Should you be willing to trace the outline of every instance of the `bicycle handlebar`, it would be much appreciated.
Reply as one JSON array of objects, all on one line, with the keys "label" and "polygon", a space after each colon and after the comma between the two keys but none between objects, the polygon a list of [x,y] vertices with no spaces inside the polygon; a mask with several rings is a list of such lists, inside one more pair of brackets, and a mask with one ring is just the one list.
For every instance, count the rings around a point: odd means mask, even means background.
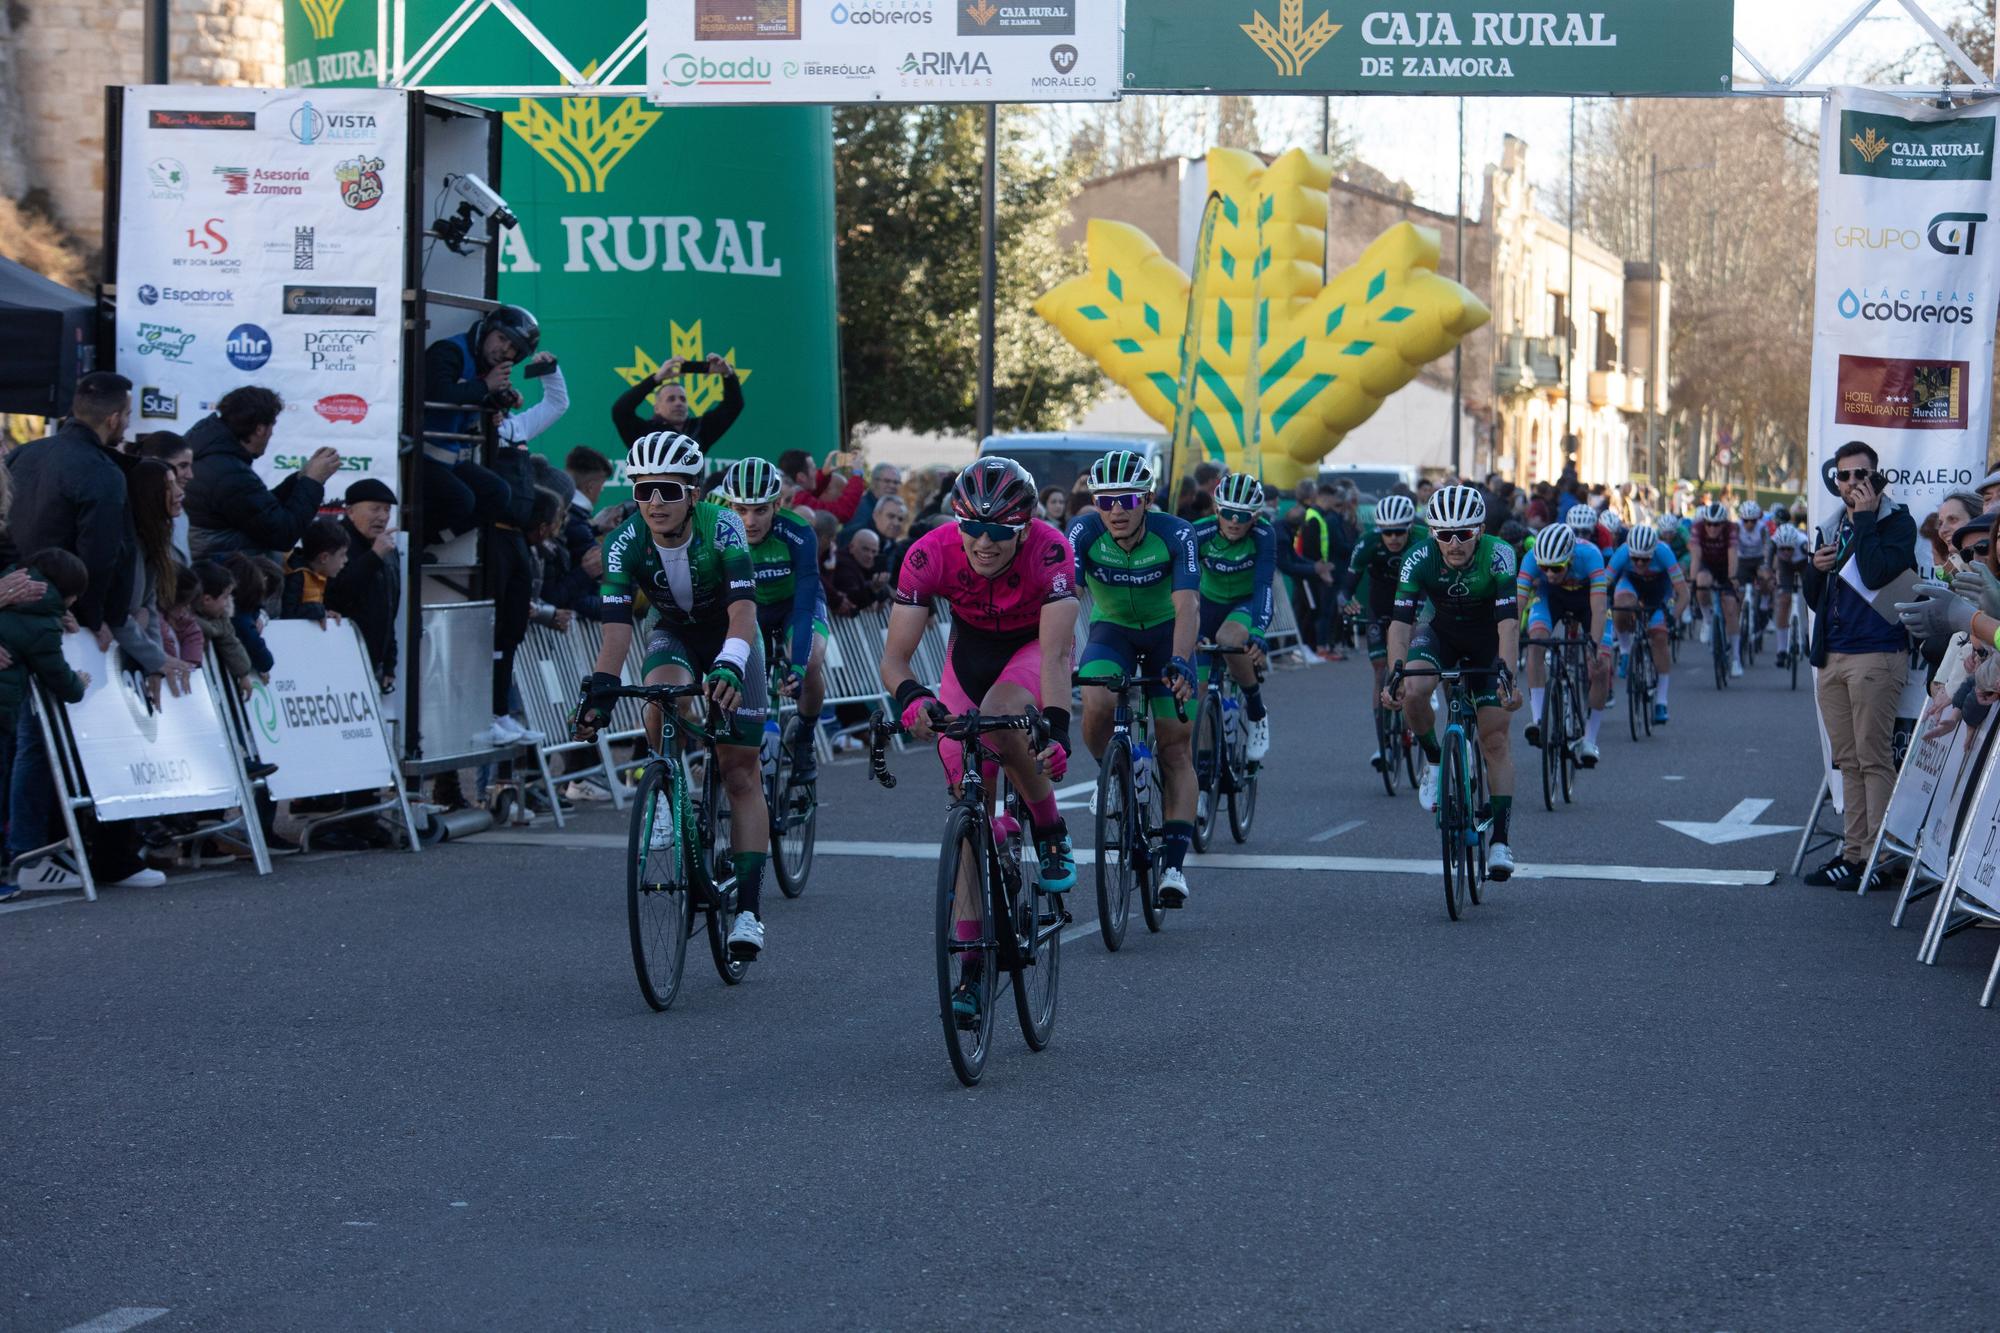
[{"label": "bicycle handlebar", "polygon": [[1494,678],[1511,683],[1514,674],[1502,663],[1489,667],[1462,667],[1447,671],[1429,666],[1413,668],[1398,660],[1393,666],[1384,684],[1385,689],[1400,685],[1405,679],[1415,677],[1434,677],[1446,684],[1455,683],[1461,680]]},{"label": "bicycle handlebar", "polygon": [[[985,715],[974,709],[961,714],[946,716],[933,725],[932,734],[935,739],[956,741],[970,745],[983,735],[1013,730],[1028,731],[1032,751],[1039,752],[1048,742],[1047,721],[1039,714]],[[886,789],[893,789],[897,780],[887,767],[887,746],[894,737],[910,735],[908,729],[877,712],[870,719],[870,776]]]},{"label": "bicycle handlebar", "polygon": [[[1072,684],[1078,686],[1093,686],[1107,689],[1122,696],[1132,691],[1155,687],[1171,690],[1167,677],[1160,675],[1143,677],[1119,675],[1097,676],[1086,676],[1080,673],[1073,673]],[[1178,721],[1187,721],[1186,705],[1176,697],[1174,703]]]}]

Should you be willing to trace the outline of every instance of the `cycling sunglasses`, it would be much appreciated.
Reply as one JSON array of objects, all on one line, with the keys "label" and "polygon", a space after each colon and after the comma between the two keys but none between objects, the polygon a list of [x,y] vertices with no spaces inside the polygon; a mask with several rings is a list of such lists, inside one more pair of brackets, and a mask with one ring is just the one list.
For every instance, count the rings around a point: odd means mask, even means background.
[{"label": "cycling sunglasses", "polygon": [[1113,494],[1100,494],[1093,497],[1093,504],[1100,511],[1132,510],[1140,508],[1146,501],[1147,497],[1144,492],[1129,492]]},{"label": "cycling sunglasses", "polygon": [[1256,511],[1250,510],[1239,510],[1220,507],[1217,511],[1219,518],[1233,522],[1246,523],[1253,522],[1258,516]]},{"label": "cycling sunglasses", "polygon": [[965,519],[959,519],[958,528],[962,534],[975,540],[983,537],[997,543],[1013,540],[1019,537],[1024,528],[1013,525]]},{"label": "cycling sunglasses", "polygon": [[688,496],[688,489],[684,484],[677,482],[645,482],[635,485],[633,494],[636,501],[642,504],[651,503],[677,503]]},{"label": "cycling sunglasses", "polygon": [[1465,529],[1463,530],[1437,530],[1432,533],[1433,538],[1440,543],[1458,544],[1475,542],[1480,535],[1480,529]]}]

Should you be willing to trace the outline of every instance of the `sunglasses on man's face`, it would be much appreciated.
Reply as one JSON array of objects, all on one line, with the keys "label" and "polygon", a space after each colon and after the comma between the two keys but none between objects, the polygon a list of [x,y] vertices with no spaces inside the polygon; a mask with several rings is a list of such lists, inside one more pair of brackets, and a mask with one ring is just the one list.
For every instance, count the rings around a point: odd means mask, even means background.
[{"label": "sunglasses on man's face", "polygon": [[1992,543],[1990,539],[1968,543],[1960,548],[1960,554],[1972,556],[1981,559],[1988,557],[1992,549]]},{"label": "sunglasses on man's face", "polygon": [[1837,469],[1834,474],[1836,481],[1843,483],[1857,481],[1867,478],[1872,478],[1875,471],[1871,468],[1861,468],[1857,469]]},{"label": "sunglasses on man's face", "polygon": [[1018,538],[1022,529],[1012,525],[972,520],[962,519],[957,521],[961,534],[976,540],[982,537],[996,543],[1003,543]]},{"label": "sunglasses on man's face", "polygon": [[1438,530],[1433,533],[1434,538],[1439,542],[1453,544],[1470,543],[1476,540],[1479,535],[1479,529],[1468,529],[1464,530]]},{"label": "sunglasses on man's face", "polygon": [[1130,492],[1132,493],[1102,494],[1093,497],[1093,503],[1098,510],[1106,512],[1138,509],[1145,503],[1147,496],[1142,492]]},{"label": "sunglasses on man's face", "polygon": [[686,498],[688,491],[684,484],[677,482],[643,482],[634,486],[634,499],[641,504],[659,503],[666,504],[676,503]]}]

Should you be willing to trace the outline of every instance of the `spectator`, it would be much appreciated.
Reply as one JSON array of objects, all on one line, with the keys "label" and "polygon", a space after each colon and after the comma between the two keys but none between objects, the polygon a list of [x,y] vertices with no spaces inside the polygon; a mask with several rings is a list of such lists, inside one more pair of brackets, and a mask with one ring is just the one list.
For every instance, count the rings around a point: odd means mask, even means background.
[{"label": "spectator", "polygon": [[1318,578],[1317,563],[1301,554],[1301,532],[1308,515],[1312,513],[1316,486],[1310,479],[1298,482],[1293,493],[1293,505],[1277,522],[1275,550],[1277,567],[1290,578],[1294,616],[1304,648],[1317,656],[1321,641],[1318,629],[1320,603],[1330,591],[1322,588]]},{"label": "spectator", "polygon": [[503,417],[525,401],[510,379],[515,365],[536,355],[540,328],[532,315],[517,306],[500,306],[476,319],[466,332],[432,343],[425,352],[424,391],[429,402],[453,404],[457,408],[428,411],[421,464],[423,495],[422,536],[428,546],[501,520],[514,500],[512,489],[498,474],[476,462],[485,413]]},{"label": "spectator", "polygon": [[850,538],[854,533],[872,525],[873,512],[877,504],[886,499],[899,496],[903,474],[891,463],[878,463],[870,470],[868,489],[861,497],[855,515],[843,526],[842,539]]},{"label": "spectator", "polygon": [[1069,495],[1058,487],[1050,486],[1043,489],[1038,498],[1043,518],[1060,529],[1065,528],[1069,510]]},{"label": "spectator", "polygon": [[[281,597],[280,620],[311,620],[325,629],[328,622],[326,591],[329,583],[343,571],[349,559],[349,538],[347,530],[339,520],[321,517],[308,526],[299,548],[287,556]],[[333,620],[338,623],[338,613],[334,613]]]},{"label": "spectator", "polygon": [[848,455],[837,452],[829,456],[827,469],[816,469],[810,454],[801,449],[792,449],[781,454],[776,461],[777,470],[796,490],[789,504],[801,512],[829,512],[837,519],[836,530],[850,521],[858,510],[865,488],[853,474],[852,463]]},{"label": "spectator", "polygon": [[902,559],[907,552],[909,543],[904,539],[908,529],[908,509],[899,495],[880,499],[873,512],[871,527],[879,538],[880,546],[875,572],[888,575],[892,582],[899,575]]},{"label": "spectator", "polygon": [[[555,491],[537,490],[531,505],[530,522],[526,534],[534,596],[529,613],[530,622],[567,633],[577,613],[550,596],[552,572],[561,573],[567,571],[567,556],[555,539],[561,525],[566,499]],[[558,563],[551,568],[551,554]],[[565,593],[574,590],[557,588]]]},{"label": "spectator", "polygon": [[597,547],[597,538],[592,528],[591,519],[605,486],[612,475],[612,464],[599,452],[586,446],[578,446],[570,451],[565,460],[565,468],[575,488],[565,517],[562,539],[574,562],[581,559],[584,549]]},{"label": "spectator", "polygon": [[[15,602],[0,610],[0,654],[7,663],[0,671],[0,756],[1,772],[12,771],[17,729],[26,712],[23,707],[31,675],[62,703],[79,703],[91,680],[87,673],[72,672],[63,655],[62,638],[72,608],[87,586],[88,571],[82,560],[68,551],[52,547],[35,553],[17,573],[41,591],[34,599]],[[0,865],[0,903],[18,897],[26,887],[63,887],[38,882],[35,868],[25,867],[19,883]]]},{"label": "spectator", "polygon": [[1326,661],[1345,661],[1334,632],[1334,615],[1338,599],[1335,593],[1336,580],[1351,556],[1353,543],[1340,513],[1341,491],[1334,483],[1321,483],[1314,488],[1312,502],[1301,517],[1294,553],[1304,562],[1310,562],[1315,622],[1314,638],[1320,645],[1319,656]]},{"label": "spectator", "polygon": [[873,529],[864,529],[854,535],[836,556],[832,577],[833,597],[829,606],[837,615],[855,615],[887,600],[889,593],[887,574],[875,572],[881,549],[880,537]]},{"label": "spectator", "polygon": [[838,540],[839,520],[826,510],[816,510],[808,515],[814,529],[817,542],[817,561],[822,585],[831,607],[834,597],[833,573],[836,562],[836,548]]},{"label": "spectator", "polygon": [[[669,430],[688,436],[710,451],[743,412],[744,400],[740,381],[734,368],[720,355],[709,355],[703,365],[689,371],[687,359],[673,358],[651,375],[637,382],[615,401],[612,410],[613,423],[623,443],[628,447],[649,432]],[[704,373],[721,377],[723,394],[721,402],[706,414],[693,415],[682,379],[690,373]],[[651,417],[641,417],[637,409],[649,395],[655,395]]]},{"label": "spectator", "polygon": [[164,611],[163,639],[167,652],[195,670],[204,666],[206,650],[206,636],[195,610],[195,604],[200,595],[201,583],[191,569],[177,563],[174,569],[175,589],[171,604]]},{"label": "spectator", "polygon": [[1948,493],[1940,502],[1934,513],[1925,520],[1932,546],[1934,565],[1941,568],[1951,565],[1950,557],[1957,550],[1953,537],[1960,528],[1982,514],[1984,506],[1976,492],[1960,489]]},{"label": "spectator", "polygon": [[233,626],[235,578],[225,567],[215,561],[203,561],[193,567],[200,589],[193,607],[208,646],[213,648],[224,672],[235,685],[240,697],[247,699],[258,674]]},{"label": "spectator", "polygon": [[1974,488],[1981,499],[1983,512],[1991,512],[2000,511],[2000,469],[1993,470]]},{"label": "spectator", "polygon": [[1854,888],[1867,859],[1896,777],[1893,738],[1896,710],[1909,670],[1908,637],[1899,622],[1877,613],[1868,595],[1886,588],[1915,565],[1916,524],[1906,506],[1887,496],[1874,449],[1861,441],[1842,444],[1835,456],[1834,477],[1844,506],[1819,528],[1812,556],[1803,572],[1805,595],[1813,614],[1810,660],[1815,669],[1821,716],[1843,784],[1844,846],[1836,856],[1806,876],[1808,885]]},{"label": "spectator", "polygon": [[236,551],[286,552],[296,545],[324,499],[326,482],[341,468],[340,452],[330,447],[317,448],[302,469],[273,488],[268,488],[252,466],[267,451],[284,404],[277,393],[265,388],[247,385],[230,391],[217,403],[215,412],[195,425],[186,438],[193,455],[193,477],[186,499],[191,553],[194,558],[215,558]]},{"label": "spectator", "polygon": [[232,626],[260,679],[268,685],[274,661],[261,632],[267,620],[264,606],[274,592],[268,585],[264,568],[259,561],[239,551],[227,557],[222,563],[234,578]]},{"label": "spectator", "polygon": [[1176,497],[1176,515],[1187,521],[1194,522],[1215,512],[1213,497],[1216,488],[1226,474],[1226,470],[1221,464],[1211,461],[1204,461],[1197,464],[1190,477],[1184,477]]},{"label": "spectator", "polygon": [[536,351],[523,364],[524,377],[540,379],[541,397],[534,406],[500,415],[497,421],[497,437],[502,445],[523,447],[555,425],[566,413],[569,402],[565,381],[554,355],[546,351]]},{"label": "spectator", "polygon": [[[162,430],[140,437],[138,441],[137,457],[161,461],[174,472],[184,495],[193,482],[193,452],[185,437],[177,433]],[[184,561],[192,558],[189,540],[190,523],[184,511],[174,522],[173,546]]]},{"label": "spectator", "polygon": [[142,672],[144,694],[157,707],[163,686],[175,697],[186,691],[189,665],[169,652],[165,633],[165,613],[176,597],[180,564],[172,545],[173,519],[182,512],[180,483],[171,469],[156,460],[140,459],[133,465],[128,484],[136,548],[128,619],[114,633],[123,655]]},{"label": "spectator", "polygon": [[[9,537],[16,551],[65,550],[80,557],[86,566],[88,585],[73,609],[74,618],[108,650],[112,640],[111,628],[123,623],[129,613],[134,535],[127,495],[126,474],[135,462],[116,452],[131,415],[131,381],[110,372],[94,372],[79,379],[69,420],[55,433],[14,450],[5,458],[10,480]],[[23,746],[30,731],[36,752],[40,747],[39,728],[22,727]]]},{"label": "spectator", "polygon": [[380,689],[385,693],[393,691],[397,660],[396,619],[400,603],[400,570],[394,531],[389,520],[397,498],[386,484],[374,478],[362,478],[349,486],[345,496],[346,513],[339,525],[345,538],[347,557],[344,567],[329,579],[324,590],[325,607],[353,622],[360,634]]}]

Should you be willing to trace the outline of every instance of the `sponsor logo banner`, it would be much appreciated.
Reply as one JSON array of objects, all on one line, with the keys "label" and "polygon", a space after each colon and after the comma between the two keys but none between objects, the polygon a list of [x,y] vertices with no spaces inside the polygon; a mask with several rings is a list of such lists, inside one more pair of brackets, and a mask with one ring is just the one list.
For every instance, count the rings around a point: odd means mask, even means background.
[{"label": "sponsor logo banner", "polygon": [[136,327],[134,350],[142,357],[156,355],[163,361],[178,362],[184,359],[197,338],[197,334],[172,325],[141,322]]},{"label": "sponsor logo banner", "polygon": [[1076,11],[1079,0],[1041,0],[1035,3],[1003,2],[999,0],[957,0],[958,34],[963,36],[1070,36],[1076,32]]},{"label": "sponsor logo banner", "polygon": [[1894,180],[1991,180],[1996,127],[1991,116],[1968,120],[1914,120],[1898,115],[1844,109],[1838,122],[1839,172],[1845,176],[1864,176]]},{"label": "sponsor logo banner", "polygon": [[315,404],[316,413],[330,423],[349,424],[359,424],[367,418],[369,409],[368,401],[358,395],[342,393],[322,397]]},{"label": "sponsor logo banner", "polygon": [[140,391],[140,414],[142,419],[171,420],[178,418],[178,397],[151,386],[145,386]]},{"label": "sponsor logo banner", "polygon": [[153,109],[149,112],[147,122],[149,128],[157,130],[202,130],[251,132],[257,129],[257,113],[230,109],[205,110]]},{"label": "sponsor logo banner", "polygon": [[259,756],[279,767],[267,781],[273,799],[291,799],[376,788],[392,781],[376,688],[359,635],[349,623],[322,628],[311,622],[293,620],[271,622],[265,640],[279,664],[269,685],[256,685],[246,706]]},{"label": "sponsor logo banner", "polygon": [[358,370],[367,349],[376,342],[377,334],[374,329],[324,329],[309,331],[303,335],[303,345],[308,368],[320,373],[352,373]]},{"label": "sponsor logo banner", "polygon": [[1968,424],[1966,391],[1969,368],[1968,362],[1842,355],[1838,359],[1836,422],[1846,425],[1908,430],[1964,430]]},{"label": "sponsor logo banner", "polygon": [[343,317],[374,316],[377,312],[377,289],[365,287],[306,286],[285,285],[283,289],[282,303],[283,313],[290,315],[313,315]]}]

